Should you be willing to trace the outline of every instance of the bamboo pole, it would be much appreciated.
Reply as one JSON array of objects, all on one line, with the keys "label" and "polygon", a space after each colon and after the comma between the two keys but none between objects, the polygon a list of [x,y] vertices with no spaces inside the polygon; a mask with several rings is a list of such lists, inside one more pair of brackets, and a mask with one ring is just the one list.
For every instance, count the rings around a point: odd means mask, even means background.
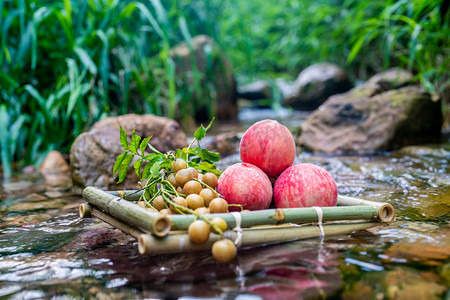
[{"label": "bamboo pole", "polygon": [[95,217],[106,223],[107,223],[125,233],[130,235],[136,239],[138,239],[141,234],[145,234],[145,232],[133,227],[128,225],[113,217],[103,212],[97,208],[93,206],[88,203],[83,203],[79,205],[80,217],[85,218]]},{"label": "bamboo pole", "polygon": [[79,212],[80,218],[88,218],[92,217],[91,210],[91,206],[87,203],[81,203],[79,207]]},{"label": "bamboo pole", "polygon": [[148,210],[133,203],[114,196],[99,189],[92,187],[86,187],[83,191],[82,195],[85,200],[94,206],[114,217],[119,219],[125,223],[129,224],[134,227],[141,228],[154,234],[161,237],[167,235],[171,228],[171,223],[167,216],[148,211]]},{"label": "bamboo pole", "polygon": [[394,220],[395,214],[395,210],[393,206],[389,203],[370,201],[356,198],[352,197],[338,195],[337,206],[369,206],[373,207],[376,212],[378,219],[383,222],[390,222]]},{"label": "bamboo pole", "polygon": [[[312,238],[321,236],[321,231],[319,226],[311,226],[313,225],[303,226],[296,225],[294,226],[274,226],[270,228],[259,228],[243,229],[240,243],[237,247],[245,247],[285,242]],[[190,241],[189,234],[170,234],[163,239],[159,239],[147,234],[140,235],[138,239],[138,248],[140,253],[148,255],[187,252],[210,250],[212,246],[217,240],[221,239],[220,235],[211,233],[208,241],[203,244],[196,244]],[[364,230],[381,224],[375,222],[363,222],[359,223],[325,224],[322,226],[324,235],[328,236],[344,234],[359,230]],[[223,238],[227,238],[235,241],[239,234],[232,230],[228,230],[223,234]]]},{"label": "bamboo pole", "polygon": [[[337,207],[321,207],[323,214],[323,221],[344,220],[374,220],[384,222],[391,222],[395,216],[395,210],[391,204],[364,200],[345,196],[338,196]],[[317,212],[315,208],[290,208],[286,209],[271,209],[241,213],[242,217],[242,227],[248,227],[269,224],[294,223],[314,222],[318,220]],[[185,215],[173,215],[169,216],[172,222],[173,229],[178,230],[186,230],[197,216],[187,214]],[[138,200],[144,191],[128,190],[121,191],[111,191],[107,193],[122,197],[128,200]],[[210,214],[203,216],[207,218],[222,217],[227,223],[228,227],[235,227],[235,218],[230,214]]]},{"label": "bamboo pole", "polygon": [[[395,212],[394,208],[391,204],[387,203],[378,202],[365,200],[352,197],[338,195],[337,206],[370,206],[374,208],[375,212],[374,218],[382,222],[391,222],[395,216]],[[142,190],[122,190],[120,191],[109,191],[107,192],[115,196],[122,197],[127,200],[131,201],[135,201],[139,200],[144,191]],[[364,217],[363,219],[368,217]]]},{"label": "bamboo pole", "polygon": [[[306,208],[269,209],[263,210],[244,212],[239,213],[241,218],[241,227],[245,228],[260,225],[273,225],[285,223],[299,223],[318,222],[319,218],[317,209],[312,207]],[[321,207],[322,215],[322,221],[355,220],[369,220],[380,221],[376,210],[371,206],[343,206],[341,207]],[[186,230],[191,223],[196,219],[196,215],[186,214],[184,215],[169,215],[172,225],[172,229],[177,230]],[[201,216],[210,219],[217,217],[223,218],[227,224],[229,229],[236,226],[236,219],[233,213],[223,213],[221,214],[206,214]]]}]

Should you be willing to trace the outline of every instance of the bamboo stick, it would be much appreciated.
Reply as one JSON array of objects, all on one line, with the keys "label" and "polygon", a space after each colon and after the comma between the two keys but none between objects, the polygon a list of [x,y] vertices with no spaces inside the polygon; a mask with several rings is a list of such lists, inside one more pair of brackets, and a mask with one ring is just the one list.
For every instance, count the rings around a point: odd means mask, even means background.
[{"label": "bamboo stick", "polygon": [[[263,210],[244,212],[239,213],[241,217],[241,227],[245,228],[260,225],[273,225],[285,223],[297,223],[317,222],[319,218],[316,208],[311,207],[306,208],[269,209]],[[353,220],[369,220],[380,221],[376,210],[371,206],[348,206],[346,207],[321,207],[322,213],[322,221]],[[184,215],[169,215],[172,225],[172,229],[177,230],[186,230],[191,223],[196,219],[195,215],[186,214]],[[232,213],[223,213],[221,214],[206,214],[201,216],[210,219],[217,217],[223,218],[227,224],[229,229],[236,226],[236,220]]]},{"label": "bamboo stick", "polygon": [[91,210],[91,206],[87,203],[81,203],[79,207],[79,212],[80,218],[88,218],[92,217]]},{"label": "bamboo stick", "polygon": [[[90,205],[86,203],[82,203],[80,206],[80,212],[89,210],[89,215],[97,218],[110,225],[119,229],[125,233],[130,235],[136,239],[143,234],[147,234],[145,232],[139,229],[129,225],[103,212],[99,209],[94,206]],[[89,217],[88,215],[84,214],[83,218]]]},{"label": "bamboo stick", "polygon": [[[297,225],[288,227],[285,226],[268,228],[259,228],[243,229],[241,240],[239,247],[244,247],[262,245],[306,239],[321,236],[321,231],[319,226],[301,226]],[[206,250],[210,250],[212,246],[217,240],[221,239],[220,235],[211,233],[208,241],[203,244],[196,244],[191,242],[188,234],[170,234],[163,239],[159,239],[147,234],[140,235],[138,239],[138,248],[140,253],[148,255],[198,251]],[[364,230],[381,224],[375,222],[363,222],[359,223],[325,224],[322,226],[325,236],[338,235],[348,233],[359,230]],[[224,233],[223,237],[235,241],[238,235],[235,231],[229,230]]]},{"label": "bamboo stick", "polygon": [[82,195],[85,200],[94,206],[114,217],[119,219],[125,223],[129,224],[134,227],[141,228],[154,234],[157,236],[163,236],[167,235],[171,228],[171,223],[166,215],[161,215],[157,213],[151,212],[146,209],[126,200],[121,199],[94,187],[86,187],[83,191]]},{"label": "bamboo stick", "polygon": [[[395,216],[395,210],[391,204],[364,200],[356,198],[343,196],[338,195],[337,207],[321,207],[323,214],[323,221],[342,220],[375,220],[383,222],[391,222]],[[317,221],[317,211],[313,208],[291,208],[289,209],[272,209],[242,213],[242,227],[248,227],[266,224],[295,223],[308,222]],[[169,216],[172,221],[173,228],[177,230],[185,230],[193,222],[196,217],[192,215],[174,215]],[[123,197],[128,200],[138,200],[144,191],[124,190],[122,191],[110,191],[111,194]],[[221,217],[226,221],[229,227],[235,226],[235,218],[230,214],[210,214],[212,215],[203,215],[208,218]]]},{"label": "bamboo stick", "polygon": [[[395,216],[395,212],[394,208],[391,204],[365,200],[352,197],[338,195],[337,206],[369,206],[373,207],[376,212],[374,218],[382,222],[391,222]],[[109,191],[107,192],[113,195],[118,196],[130,201],[135,201],[139,200],[144,191],[142,190],[123,190],[121,191]],[[361,218],[363,219],[367,217]]]},{"label": "bamboo stick", "polygon": [[344,196],[339,195],[337,203],[338,206],[369,206],[373,207],[379,220],[387,223],[393,221],[395,214],[395,210],[393,206],[389,203],[370,201],[356,198],[352,197]]}]

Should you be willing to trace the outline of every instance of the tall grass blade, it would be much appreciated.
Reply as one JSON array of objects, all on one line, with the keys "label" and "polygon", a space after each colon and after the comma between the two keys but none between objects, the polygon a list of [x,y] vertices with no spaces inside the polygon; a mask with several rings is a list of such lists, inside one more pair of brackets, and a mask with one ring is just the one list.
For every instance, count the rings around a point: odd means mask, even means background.
[{"label": "tall grass blade", "polygon": [[82,48],[75,46],[74,49],[74,51],[77,55],[80,60],[83,64],[89,71],[91,74],[96,75],[97,73],[97,67],[90,56],[87,51]]},{"label": "tall grass blade", "polygon": [[3,175],[4,179],[9,178],[12,173],[11,164],[11,160],[9,151],[9,143],[8,139],[9,133],[8,131],[10,118],[5,104],[0,105],[0,135],[1,159],[3,170]]}]

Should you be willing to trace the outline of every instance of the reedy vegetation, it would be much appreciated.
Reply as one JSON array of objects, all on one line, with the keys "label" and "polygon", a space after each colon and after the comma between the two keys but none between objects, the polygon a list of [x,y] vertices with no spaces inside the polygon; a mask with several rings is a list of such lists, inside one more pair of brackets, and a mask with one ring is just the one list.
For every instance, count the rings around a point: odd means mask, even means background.
[{"label": "reedy vegetation", "polygon": [[[67,151],[74,138],[94,122],[106,116],[131,112],[181,117],[195,113],[195,107],[175,74],[175,64],[169,53],[172,46],[197,34],[211,35],[230,58],[241,81],[248,81],[255,77],[274,78],[282,76],[292,79],[304,68],[315,62],[330,61],[344,67],[353,79],[364,79],[376,72],[392,66],[401,66],[412,70],[428,90],[439,93],[449,84],[450,47],[448,38],[450,14],[445,0],[408,0],[392,1],[324,0],[314,1],[280,0],[276,2],[253,0],[172,0],[168,1],[68,0],[61,1],[13,0],[1,0],[0,5],[0,93],[2,100],[0,107],[0,141],[3,175],[11,175],[11,163],[16,160],[23,164],[38,164],[44,153],[52,148]],[[193,74],[194,79],[202,74]]]}]

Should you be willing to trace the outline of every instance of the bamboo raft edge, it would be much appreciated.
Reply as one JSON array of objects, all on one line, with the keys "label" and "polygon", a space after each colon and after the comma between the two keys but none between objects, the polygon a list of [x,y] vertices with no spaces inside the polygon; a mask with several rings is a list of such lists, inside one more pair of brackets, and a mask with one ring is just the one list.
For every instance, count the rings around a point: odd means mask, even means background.
[{"label": "bamboo raft edge", "polygon": [[[206,218],[221,217],[226,221],[229,228],[236,227],[223,233],[223,238],[227,238],[235,242],[236,246],[241,247],[257,246],[347,233],[366,229],[393,221],[395,216],[395,209],[388,203],[382,203],[344,196],[338,196],[338,207],[323,207],[280,209],[271,209],[256,211],[201,215]],[[203,244],[196,244],[190,241],[189,235],[185,231],[189,225],[197,217],[192,215],[160,215],[131,202],[131,198],[135,201],[139,199],[137,191],[103,191],[93,187],[87,187],[83,192],[83,198],[88,202],[80,205],[80,218],[93,216],[130,235],[138,241],[139,253],[149,255],[190,251],[199,251],[211,249],[212,244],[222,237],[216,234],[211,233],[209,240]],[[350,221],[353,223],[347,224],[338,221]],[[317,221],[318,225],[310,224]]]}]

